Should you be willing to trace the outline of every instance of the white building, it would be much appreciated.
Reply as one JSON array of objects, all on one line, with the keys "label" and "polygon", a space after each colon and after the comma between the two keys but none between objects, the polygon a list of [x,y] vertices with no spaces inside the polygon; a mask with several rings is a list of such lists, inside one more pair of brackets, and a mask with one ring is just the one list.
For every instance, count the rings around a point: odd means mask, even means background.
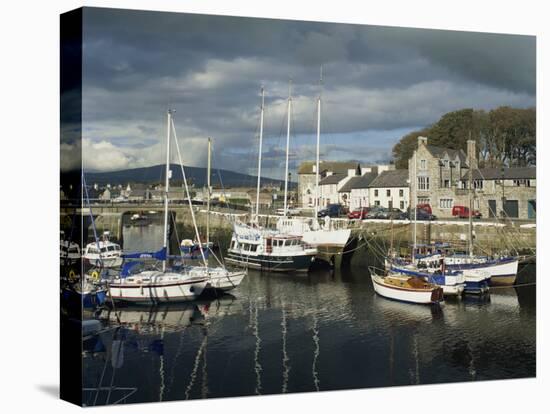
[{"label": "white building", "polygon": [[368,198],[370,206],[379,206],[387,208],[397,208],[404,211],[409,207],[409,175],[408,170],[391,170],[380,173],[368,186],[369,193]]},{"label": "white building", "polygon": [[362,207],[369,207],[369,191],[368,186],[378,175],[377,171],[372,172],[370,167],[367,172],[360,176],[355,176],[348,180],[345,185],[342,186],[339,191],[341,199],[347,200],[346,201],[345,205],[352,211]]}]

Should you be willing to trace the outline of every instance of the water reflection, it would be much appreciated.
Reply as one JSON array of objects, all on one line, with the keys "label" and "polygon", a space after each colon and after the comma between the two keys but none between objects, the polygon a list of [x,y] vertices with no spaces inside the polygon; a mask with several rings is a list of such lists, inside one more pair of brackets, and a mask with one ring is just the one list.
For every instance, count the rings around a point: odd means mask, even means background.
[{"label": "water reflection", "polygon": [[132,307],[102,312],[99,316],[103,330],[85,345],[85,400],[88,405],[218,397],[446,382],[528,377],[535,375],[535,287],[493,289],[486,298],[469,297],[447,301],[440,307],[423,306],[391,301],[376,295],[366,272],[361,265],[341,272],[317,272],[306,275],[275,275],[251,271],[242,284],[229,295],[182,305],[150,308]]}]

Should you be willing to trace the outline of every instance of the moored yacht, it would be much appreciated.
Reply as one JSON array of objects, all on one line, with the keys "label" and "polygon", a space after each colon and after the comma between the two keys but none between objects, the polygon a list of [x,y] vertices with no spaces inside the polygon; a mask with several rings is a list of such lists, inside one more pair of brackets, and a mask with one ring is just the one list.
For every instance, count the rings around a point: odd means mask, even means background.
[{"label": "moored yacht", "polygon": [[120,245],[109,240],[109,232],[104,232],[102,240],[90,243],[86,245],[84,252],[82,256],[91,266],[107,268],[118,267],[123,263],[122,252]]},{"label": "moored yacht", "polygon": [[276,272],[301,272],[308,271],[317,254],[317,249],[306,244],[301,237],[282,234],[276,231],[264,229],[250,225],[235,223],[230,245],[226,259],[226,262],[245,267]]}]

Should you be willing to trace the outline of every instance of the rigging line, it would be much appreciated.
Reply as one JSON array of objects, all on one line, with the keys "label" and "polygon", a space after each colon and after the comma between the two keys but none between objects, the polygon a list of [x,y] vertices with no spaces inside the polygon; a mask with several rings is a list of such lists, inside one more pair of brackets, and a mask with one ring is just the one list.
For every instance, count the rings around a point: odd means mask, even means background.
[{"label": "rigging line", "polygon": [[190,195],[182,159],[180,151],[174,122],[173,117],[170,117],[171,125],[174,136],[178,157],[180,164],[183,180],[185,185],[186,195],[188,200],[191,213],[192,220],[197,240],[205,268],[209,267],[208,266],[204,253],[202,246],[202,244],[197,225],[193,207]]}]

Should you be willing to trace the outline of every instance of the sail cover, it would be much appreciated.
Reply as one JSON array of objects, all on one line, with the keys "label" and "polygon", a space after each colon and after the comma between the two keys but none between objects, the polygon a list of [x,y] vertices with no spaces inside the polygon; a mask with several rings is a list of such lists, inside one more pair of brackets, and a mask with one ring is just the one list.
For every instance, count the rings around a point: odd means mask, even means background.
[{"label": "sail cover", "polygon": [[161,250],[154,252],[142,252],[126,253],[122,255],[123,258],[128,259],[147,259],[166,260],[166,248],[162,248]]}]

